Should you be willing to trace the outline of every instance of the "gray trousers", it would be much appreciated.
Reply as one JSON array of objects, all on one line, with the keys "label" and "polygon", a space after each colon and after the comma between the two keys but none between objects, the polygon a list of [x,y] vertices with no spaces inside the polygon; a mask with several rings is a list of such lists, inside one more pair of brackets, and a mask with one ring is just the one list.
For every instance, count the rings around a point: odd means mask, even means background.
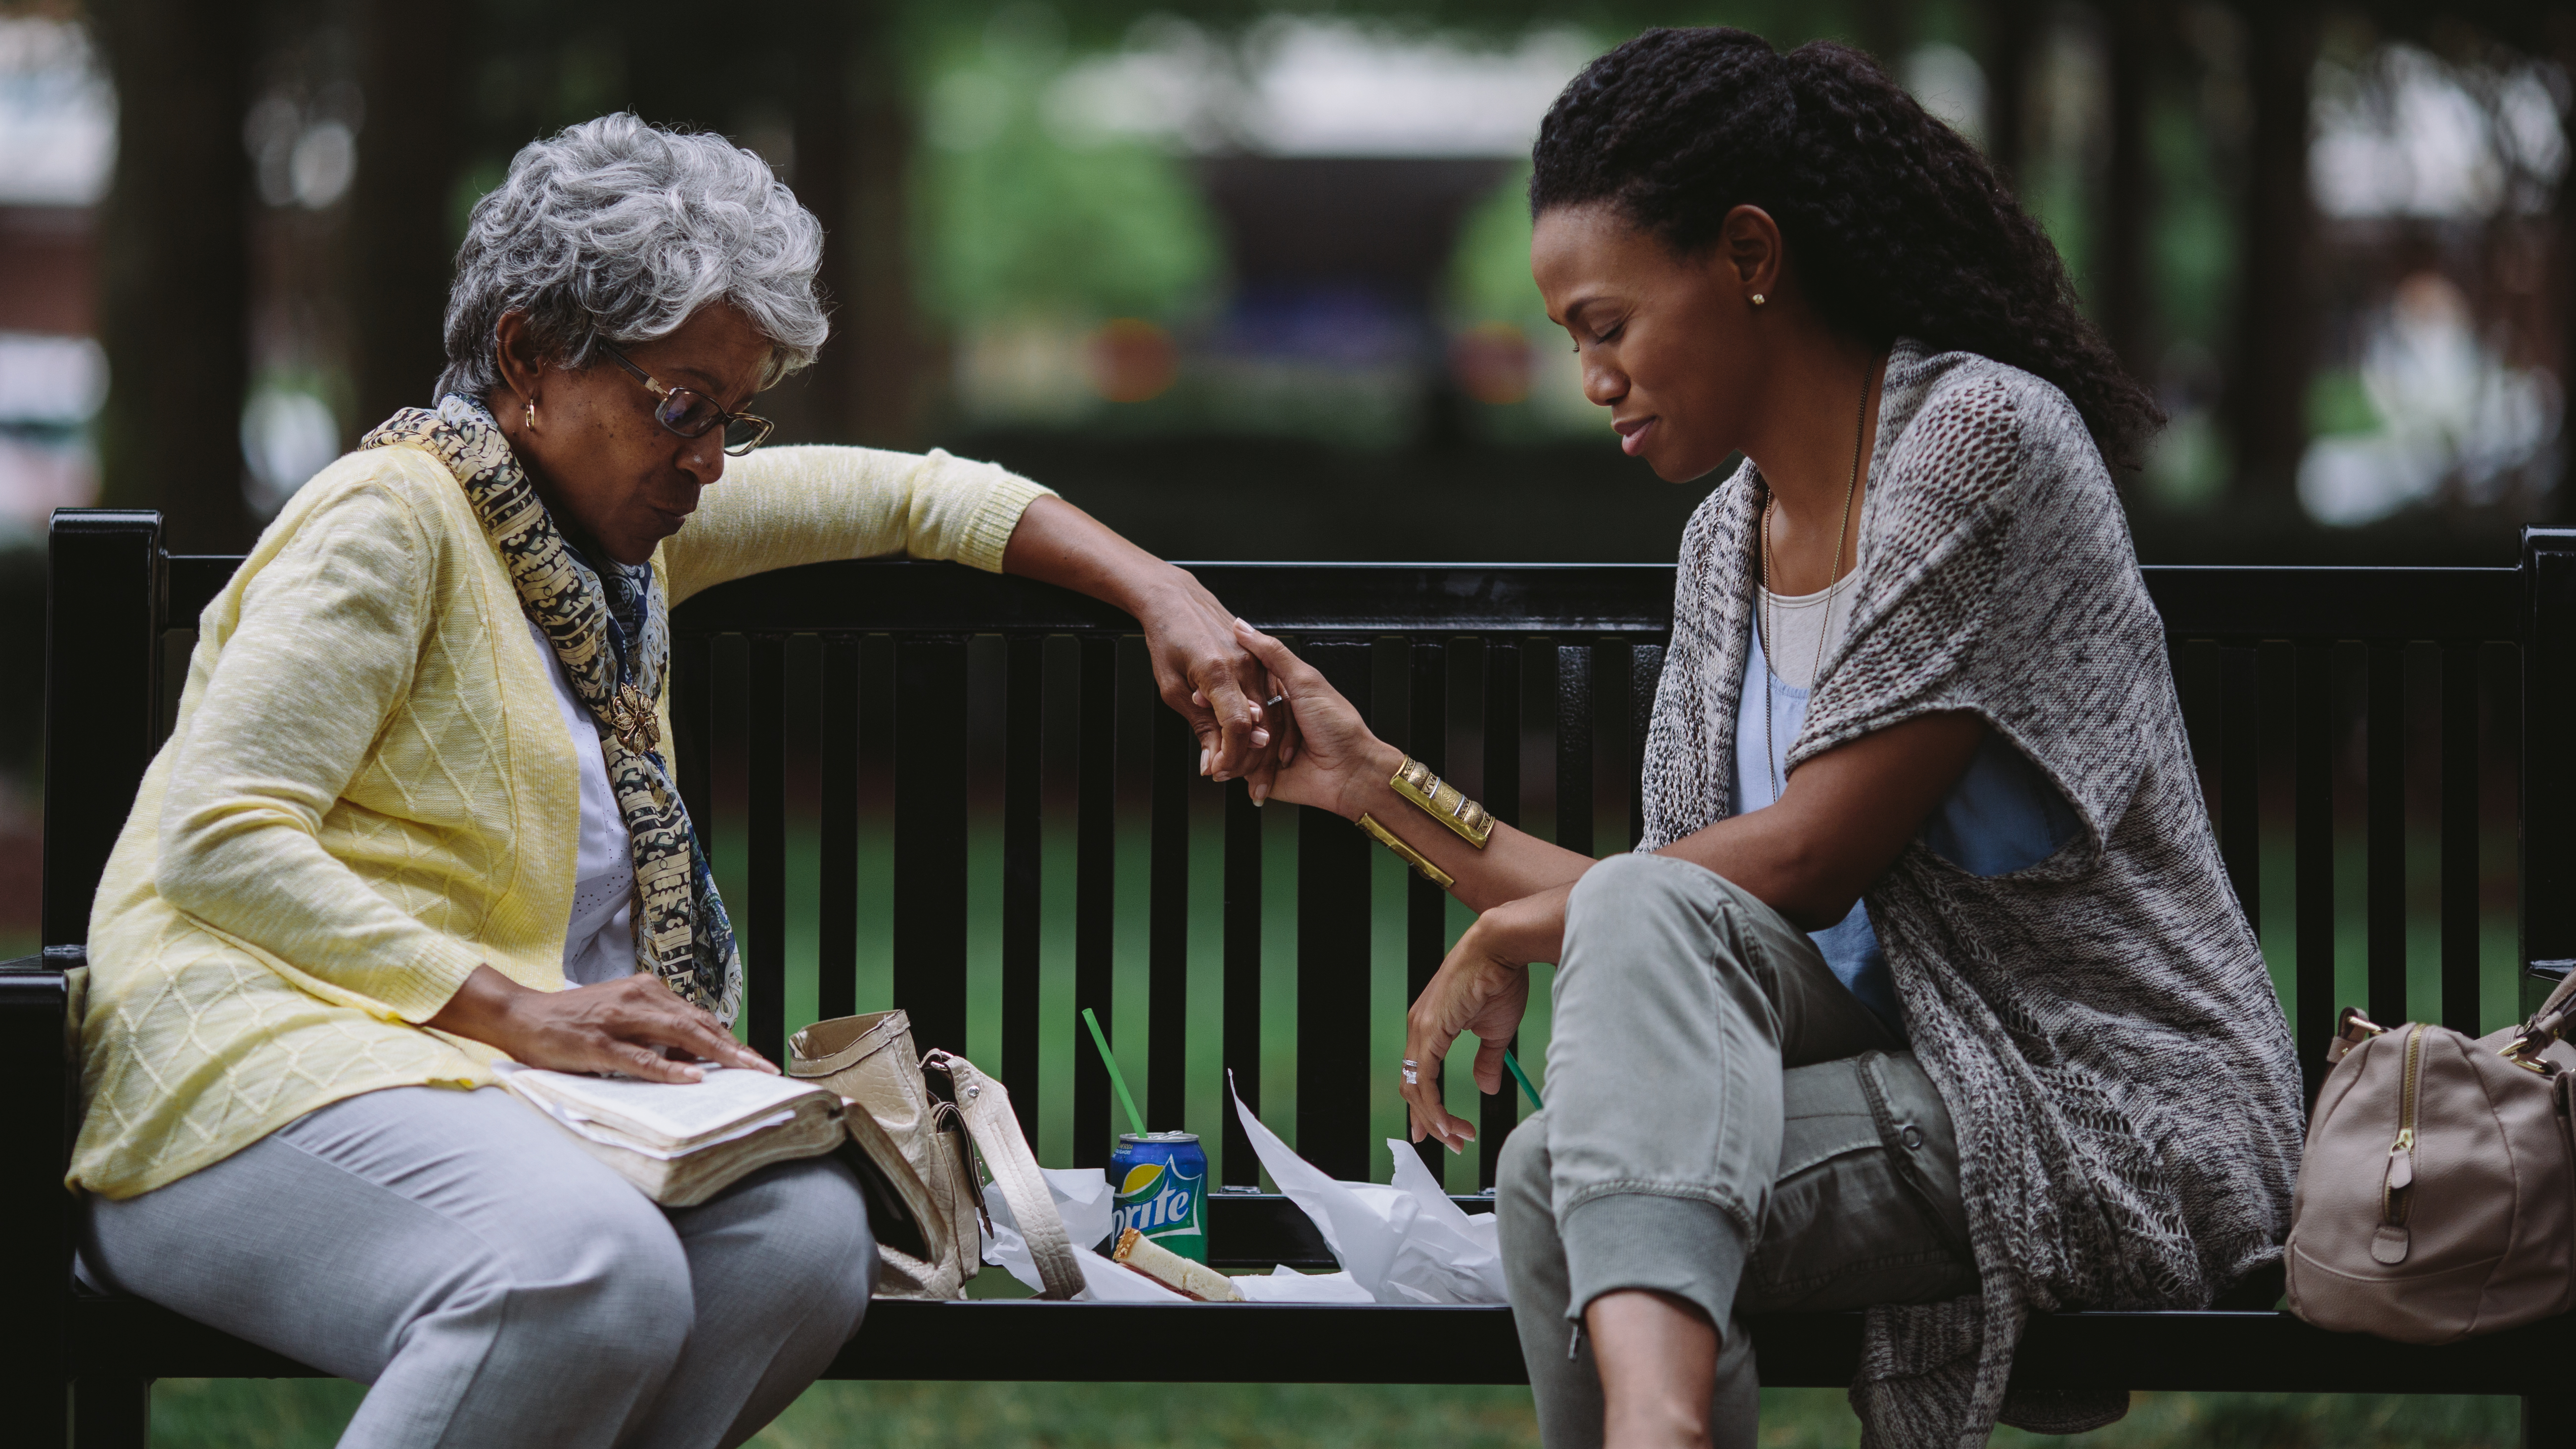
[{"label": "gray trousers", "polygon": [[313,1112],[217,1164],[130,1200],[91,1199],[82,1257],[94,1279],[370,1388],[341,1445],[695,1449],[739,1444],[794,1400],[855,1331],[876,1278],[877,1260],[860,1190],[845,1166],[826,1158],[780,1164],[752,1174],[700,1207],[664,1210],[574,1144],[562,1130],[502,1091],[411,1087],[368,1093]]},{"label": "gray trousers", "polygon": [[1975,1290],[1951,1119],[1920,1066],[1832,973],[1808,937],[1771,908],[1709,870],[1671,857],[1625,854],[1592,867],[1572,893],[1554,992],[1544,1111],[1523,1122],[1501,1154],[1497,1212],[1512,1305],[1548,1449],[1599,1445],[1605,1408],[1588,1338],[1575,1331],[1585,1305],[1605,1291],[1642,1288],[1676,1295],[1702,1308],[1723,1333],[1711,1427],[1720,1449],[1754,1445],[1759,1396],[1749,1341],[1732,1320],[1735,1312],[1822,1310],[1949,1298]]}]

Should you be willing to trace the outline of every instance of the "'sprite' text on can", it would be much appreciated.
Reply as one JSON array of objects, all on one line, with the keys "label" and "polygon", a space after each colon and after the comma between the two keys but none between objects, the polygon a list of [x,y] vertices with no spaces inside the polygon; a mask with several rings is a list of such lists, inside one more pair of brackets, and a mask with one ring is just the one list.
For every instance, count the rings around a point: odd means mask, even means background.
[{"label": "'sprite' text on can", "polygon": [[1207,1262],[1206,1197],[1207,1159],[1196,1135],[1185,1132],[1160,1132],[1143,1134],[1123,1133],[1110,1160],[1109,1176],[1115,1188],[1113,1239],[1132,1227],[1163,1248],[1192,1261]]}]

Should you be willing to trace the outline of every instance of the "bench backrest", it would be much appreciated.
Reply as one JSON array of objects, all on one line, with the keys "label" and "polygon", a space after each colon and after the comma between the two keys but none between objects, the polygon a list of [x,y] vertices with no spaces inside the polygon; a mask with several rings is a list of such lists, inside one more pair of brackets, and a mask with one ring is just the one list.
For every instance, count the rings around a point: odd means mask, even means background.
[{"label": "bench backrest", "polygon": [[[1319,812],[1254,811],[1241,788],[1200,781],[1186,729],[1154,702],[1130,618],[1056,589],[940,565],[868,561],[791,570],[718,587],[677,610],[674,700],[685,792],[717,847],[746,949],[748,1039],[773,1056],[801,1020],[895,1003],[909,1010],[920,1045],[985,1043],[1032,1131],[1052,1120],[1078,1166],[1104,1162],[1113,1134],[1113,1095],[1074,1011],[1141,1005],[1145,1020],[1115,1034],[1153,1125],[1185,1123],[1219,1147],[1224,1182],[1254,1184],[1254,1156],[1219,1094],[1223,1074],[1312,1161],[1341,1177],[1371,1176],[1372,1126],[1388,1128],[1401,1007],[1436,965],[1462,916],[1342,821]],[[2492,1026],[2519,1012],[2520,963],[2576,955],[2576,767],[2563,742],[2576,710],[2576,530],[2530,529],[2516,568],[2149,568],[2223,851],[2241,899],[2258,924],[2296,932],[2283,995],[2312,1074],[2333,1024],[2339,898],[2359,916],[2358,1000],[2376,1017]],[[1638,758],[1670,619],[1670,566],[1208,564],[1194,570],[1230,607],[1296,643],[1388,736],[1514,820],[1597,855],[1634,839]],[[102,865],[176,700],[164,696],[195,619],[238,560],[165,555],[152,513],[66,509],[53,524],[48,631],[44,942],[78,945]],[[2515,947],[2482,946],[2481,849],[2517,828]],[[1484,1100],[1480,1184],[1521,1105],[1509,1094]],[[2430,858],[2437,910],[2407,911],[2409,863]],[[861,961],[891,960],[881,988],[860,1000]],[[1262,1108],[1265,1043],[1273,1081],[1294,1099]]]}]

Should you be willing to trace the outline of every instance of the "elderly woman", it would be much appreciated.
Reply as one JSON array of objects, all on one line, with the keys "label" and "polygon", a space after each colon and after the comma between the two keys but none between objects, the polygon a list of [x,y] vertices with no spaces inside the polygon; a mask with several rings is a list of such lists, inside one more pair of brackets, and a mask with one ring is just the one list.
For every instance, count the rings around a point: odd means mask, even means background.
[{"label": "elderly woman", "polygon": [[757,391],[812,360],[827,331],[814,285],[821,231],[759,159],[713,136],[672,134],[614,115],[528,146],[472,215],[451,299],[436,408],[398,413],[296,495],[205,615],[175,729],[147,775],[94,904],[74,1185],[90,1194],[83,1260],[90,1276],[372,1388],[342,1442],[369,1445],[737,1445],[801,1392],[857,1327],[877,1265],[858,1187],[828,1158],[768,1168],[697,1208],[662,1210],[493,1083],[493,1061],[689,1081],[708,1063],[775,1071],[728,1034],[742,988],[733,935],[663,745],[668,606],[725,579],[812,561],[902,552],[1057,582],[1119,605],[1143,622],[1165,695],[1192,716],[1216,776],[1256,767],[1270,740],[1241,684],[1260,677],[1207,592],[1037,486],[988,464],[824,446],[756,451],[770,424],[744,411]]}]

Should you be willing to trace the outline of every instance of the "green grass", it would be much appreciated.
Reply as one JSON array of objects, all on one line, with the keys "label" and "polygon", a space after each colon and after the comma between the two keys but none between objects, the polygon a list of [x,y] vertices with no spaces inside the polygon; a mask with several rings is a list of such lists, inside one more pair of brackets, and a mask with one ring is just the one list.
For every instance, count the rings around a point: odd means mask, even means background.
[{"label": "green grass", "polygon": [[[841,1383],[818,1384],[751,1443],[764,1449],[1144,1449],[1357,1449],[1361,1446],[1440,1446],[1444,1449],[1517,1449],[1539,1443],[1527,1392],[1516,1387]],[[1993,1442],[2002,1449],[2169,1449],[2505,1449],[2516,1441],[2517,1403],[2510,1398],[2221,1394],[2140,1394],[2126,1420],[2091,1434],[2055,1440],[2003,1429]],[[355,1409],[359,1388],[339,1381],[170,1381],[155,1386],[152,1449],[327,1449]],[[1838,1390],[1773,1390],[1763,1393],[1762,1449],[1850,1449],[1859,1428]]]}]

